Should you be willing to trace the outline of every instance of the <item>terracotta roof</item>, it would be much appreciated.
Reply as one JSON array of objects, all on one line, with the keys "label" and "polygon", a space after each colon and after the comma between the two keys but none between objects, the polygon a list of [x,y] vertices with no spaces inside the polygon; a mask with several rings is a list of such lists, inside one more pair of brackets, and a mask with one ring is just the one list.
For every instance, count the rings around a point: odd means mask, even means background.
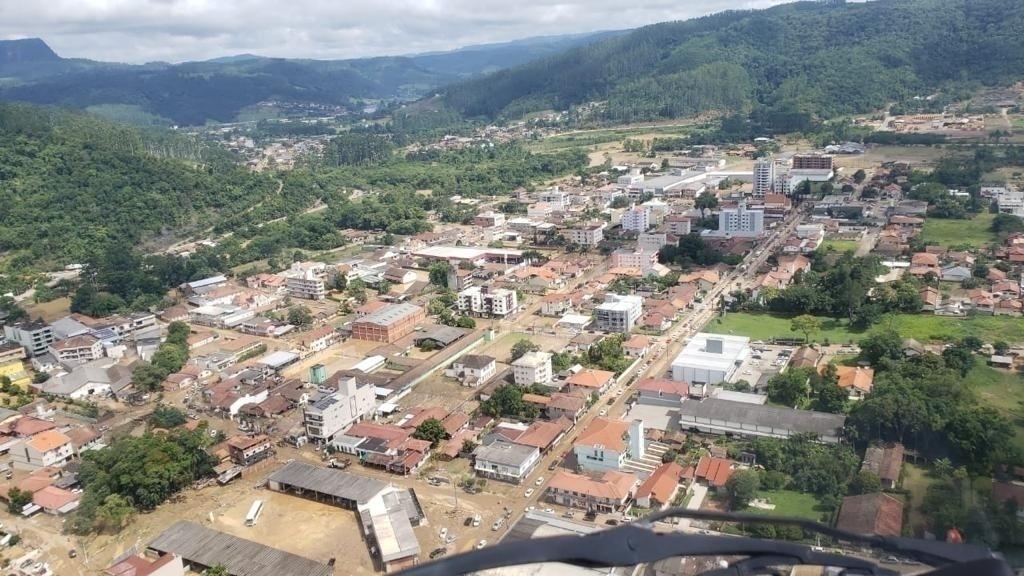
[{"label": "terracotta roof", "polygon": [[595,389],[599,389],[605,385],[608,381],[614,378],[614,373],[607,371],[591,369],[584,369],[567,379],[567,383],[571,386],[577,386]]},{"label": "terracotta roof", "polygon": [[550,397],[536,394],[527,393],[522,396],[523,402],[542,405],[547,406],[550,402]]},{"label": "terracotta roof", "polygon": [[937,267],[939,264],[939,260],[938,255],[926,252],[920,252],[913,255],[911,261],[912,266],[922,266]]},{"label": "terracotta roof", "polygon": [[454,435],[440,446],[438,452],[451,458],[457,457],[463,445],[466,440],[474,440],[476,437],[476,432],[469,430],[461,430]]},{"label": "terracotta roof", "polygon": [[48,430],[32,437],[25,443],[38,451],[43,453],[51,451],[71,442],[70,438],[64,434],[56,430]]},{"label": "terracotta roof", "polygon": [[626,445],[624,438],[629,428],[629,423],[621,421],[599,418],[595,418],[587,428],[583,430],[577,439],[576,444],[588,446],[602,446],[611,450],[622,451]]},{"label": "terracotta roof", "polygon": [[388,306],[388,303],[378,300],[374,300],[366,303],[359,307],[355,311],[356,313],[362,315],[367,315],[382,309]]},{"label": "terracotta roof", "polygon": [[53,429],[57,426],[52,422],[43,420],[29,416],[25,416],[5,425],[0,427],[0,431],[12,434],[18,437],[28,437],[49,430]]},{"label": "terracotta roof", "polygon": [[863,469],[868,470],[874,473],[880,478],[884,480],[895,482],[899,480],[904,454],[904,447],[901,443],[896,443],[889,447],[881,446],[871,446],[867,448],[863,463]]},{"label": "terracotta roof", "polygon": [[595,477],[559,471],[551,479],[548,485],[548,489],[574,492],[596,498],[621,501],[627,498],[636,482],[636,477],[632,474],[616,471],[608,471],[599,476]]},{"label": "terracotta roof", "polygon": [[167,554],[152,561],[137,555],[132,555],[109,567],[104,571],[107,576],[148,576],[164,566],[176,560],[175,554]]},{"label": "terracotta roof", "polygon": [[839,387],[844,389],[853,388],[866,392],[871,391],[873,384],[874,371],[872,368],[860,367],[837,366],[838,383]]},{"label": "terracotta roof", "polygon": [[450,413],[442,407],[419,407],[409,410],[413,417],[406,421],[402,424],[402,428],[416,428],[424,422],[432,418],[442,422]]},{"label": "terracotta roof", "polygon": [[350,427],[344,434],[351,437],[377,438],[386,441],[390,447],[396,447],[411,434],[412,430],[400,428],[396,426],[369,422],[359,422]]},{"label": "terracotta roof", "polygon": [[38,491],[33,494],[33,502],[46,510],[54,510],[65,506],[79,499],[78,495],[70,491],[50,485]]},{"label": "terracotta roof", "polygon": [[733,462],[727,459],[719,458],[708,456],[702,456],[699,461],[695,473],[695,477],[699,479],[704,479],[713,487],[719,487],[724,486],[733,472]]},{"label": "terracotta roof", "polygon": [[443,419],[441,423],[447,434],[451,435],[454,434],[465,426],[469,422],[470,418],[468,415],[462,412],[453,412]]},{"label": "terracotta roof", "polygon": [[74,336],[54,342],[50,345],[53,349],[58,350],[73,349],[78,348],[91,347],[99,341],[96,337],[89,334],[82,334],[80,335]]},{"label": "terracotta roof", "polygon": [[545,450],[561,435],[572,425],[566,419],[562,418],[553,422],[537,421],[532,424],[518,437],[513,441],[518,444],[535,447],[541,450]]},{"label": "terracotta roof", "polygon": [[631,337],[628,341],[624,342],[622,346],[625,348],[631,348],[635,349],[648,347],[650,344],[650,338],[646,336],[637,334]]},{"label": "terracotta roof", "polygon": [[240,450],[244,450],[263,443],[269,442],[269,438],[265,435],[258,435],[253,437],[243,436],[235,436],[228,440],[228,445],[232,448]]},{"label": "terracotta roof", "polygon": [[884,536],[900,536],[902,531],[903,502],[895,497],[880,492],[871,494],[848,496],[843,499],[836,526],[840,529],[860,534],[874,534]]},{"label": "terracotta roof", "polygon": [[580,396],[573,394],[557,393],[553,393],[550,398],[547,406],[550,409],[555,409],[572,412],[577,412],[586,406],[586,399]]},{"label": "terracotta roof", "polygon": [[74,447],[77,449],[99,438],[100,434],[95,430],[89,427],[81,426],[68,430],[65,434],[71,441]]},{"label": "terracotta roof", "polygon": [[644,378],[636,382],[636,390],[641,391],[663,394],[676,394],[684,397],[689,394],[689,387],[687,383],[663,378]]},{"label": "terracotta roof", "polygon": [[683,471],[681,466],[675,462],[670,462],[664,464],[655,470],[641,485],[637,491],[636,496],[638,498],[650,497],[661,503],[666,503],[671,499],[679,484]]}]

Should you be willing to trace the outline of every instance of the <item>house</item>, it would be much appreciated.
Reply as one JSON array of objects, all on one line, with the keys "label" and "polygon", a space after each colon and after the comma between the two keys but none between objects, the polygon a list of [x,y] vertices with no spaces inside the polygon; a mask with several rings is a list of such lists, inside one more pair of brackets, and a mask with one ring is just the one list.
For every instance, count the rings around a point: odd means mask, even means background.
[{"label": "house", "polygon": [[925,286],[919,290],[919,295],[922,301],[922,311],[928,311],[935,312],[941,305],[941,294],[939,290],[931,286]]},{"label": "house", "polygon": [[620,470],[629,458],[639,458],[643,456],[645,439],[643,422],[639,420],[628,422],[596,417],[578,436],[573,446],[573,450],[578,465],[581,469],[591,471]]},{"label": "house", "polygon": [[801,346],[793,355],[789,363],[790,368],[807,368],[816,369],[822,355],[819,351],[814,348],[807,346]]},{"label": "house", "polygon": [[512,483],[519,484],[530,474],[540,460],[540,451],[535,447],[500,440],[496,440],[487,445],[478,446],[474,451],[474,469],[478,475],[483,477]]},{"label": "house", "polygon": [[999,316],[1013,316],[1017,317],[1021,316],[1024,309],[1020,300],[1008,298],[1005,298],[998,301],[994,307],[993,314]]},{"label": "house", "polygon": [[574,422],[564,418],[553,421],[534,421],[529,427],[513,440],[514,443],[537,448],[542,455],[547,453],[564,435],[572,426]]},{"label": "house", "polygon": [[637,482],[636,475],[615,470],[610,470],[599,474],[591,475],[575,474],[563,471],[556,472],[549,482],[545,493],[550,501],[560,505],[600,513],[611,513],[621,511],[633,495]]},{"label": "house", "polygon": [[176,554],[167,554],[153,560],[134,554],[122,559],[104,570],[104,576],[185,576],[186,572],[181,556]]},{"label": "house", "polygon": [[864,367],[837,366],[838,384],[840,388],[846,391],[851,399],[861,399],[871,391],[873,384],[874,371],[872,368]]},{"label": "house", "polygon": [[326,325],[303,334],[299,339],[298,344],[308,353],[313,353],[325,350],[340,339],[341,334],[330,325]]},{"label": "house", "polygon": [[73,492],[69,490],[50,485],[43,488],[37,491],[33,494],[32,502],[41,508],[44,513],[55,515],[63,515],[71,512],[77,508],[80,502],[80,493]]},{"label": "house", "polygon": [[627,341],[622,344],[623,350],[626,356],[630,358],[641,358],[646,355],[650,346],[650,338],[643,335],[633,335]]},{"label": "house", "polygon": [[635,388],[637,392],[637,403],[639,404],[674,407],[678,407],[689,394],[689,387],[687,383],[664,378],[644,378],[636,382]]},{"label": "house", "polygon": [[342,434],[336,436],[332,443],[340,452],[356,455],[363,465],[377,467],[392,473],[407,475],[415,471],[426,461],[430,454],[431,445],[429,441],[412,438],[413,429],[364,421],[354,424]]},{"label": "house", "polygon": [[567,379],[568,391],[578,393],[589,395],[596,393],[600,395],[607,391],[615,380],[615,374],[612,372],[587,368],[579,371]]},{"label": "house", "polygon": [[904,446],[898,442],[887,446],[874,445],[867,447],[861,469],[863,471],[869,471],[878,476],[884,489],[895,489],[899,483],[904,455]]},{"label": "house", "polygon": [[720,280],[720,275],[715,269],[702,269],[687,274],[681,275],[678,280],[678,284],[696,284],[701,292],[709,292]]},{"label": "house", "polygon": [[694,473],[695,479],[703,481],[710,487],[717,490],[723,488],[732,474],[737,468],[737,464],[731,460],[710,456],[702,456],[699,461]]},{"label": "house", "polygon": [[458,379],[465,385],[470,386],[477,386],[490,380],[496,374],[496,359],[486,355],[467,354],[454,361],[447,374]]},{"label": "house", "polygon": [[261,434],[253,437],[241,436],[236,436],[228,440],[227,444],[230,457],[235,464],[242,466],[249,466],[270,457],[273,453],[273,444],[270,438],[265,435]]},{"label": "house", "polygon": [[35,470],[45,467],[62,467],[74,458],[74,447],[69,437],[53,428],[24,439],[10,449],[12,464],[15,468],[25,470]]},{"label": "house", "polygon": [[972,278],[972,271],[970,268],[960,265],[952,265],[941,268],[939,275],[940,280],[948,282],[954,282],[959,283]]},{"label": "house", "polygon": [[661,465],[640,485],[635,494],[637,505],[646,508],[661,508],[671,503],[677,494],[680,487],[680,481],[683,471],[681,466],[673,461]]},{"label": "house", "polygon": [[552,420],[556,420],[560,418],[565,418],[574,423],[581,417],[587,406],[587,400],[584,396],[577,394],[555,392],[550,396],[544,409],[547,417]]},{"label": "house", "polygon": [[863,535],[898,536],[902,535],[903,511],[903,501],[889,495],[879,492],[878,493],[849,496],[843,498],[836,525],[838,529]]},{"label": "house", "polygon": [[581,291],[572,293],[557,293],[545,295],[541,300],[541,306],[540,311],[542,315],[549,316],[561,316],[577,309],[582,302],[583,298]]}]

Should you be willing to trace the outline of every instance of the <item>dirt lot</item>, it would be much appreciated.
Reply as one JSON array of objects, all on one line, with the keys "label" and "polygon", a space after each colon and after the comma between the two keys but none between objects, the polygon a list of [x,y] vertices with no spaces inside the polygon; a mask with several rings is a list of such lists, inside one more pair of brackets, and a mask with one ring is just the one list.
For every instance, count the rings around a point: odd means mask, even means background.
[{"label": "dirt lot", "polygon": [[[470,399],[476,392],[476,388],[463,386],[456,379],[444,377],[443,371],[437,371],[428,378],[415,386],[399,403],[406,409],[417,406],[431,407],[440,406],[450,411],[458,409],[468,414],[475,410],[478,403]],[[496,370],[500,373],[505,368],[505,364],[499,364]]]},{"label": "dirt lot", "polygon": [[59,298],[57,299],[43,303],[23,303],[30,317],[34,318],[38,317],[42,317],[44,321],[51,322],[69,314],[70,298]]},{"label": "dirt lot", "polygon": [[560,351],[564,349],[569,342],[569,338],[543,334],[530,334],[519,332],[513,332],[504,335],[490,344],[480,349],[479,354],[489,355],[501,361],[508,361],[511,354],[511,348],[521,339],[527,339],[541,347],[540,349],[546,351]]},{"label": "dirt lot", "polygon": [[302,379],[308,379],[310,367],[316,364],[325,364],[328,376],[337,371],[351,368],[366,357],[368,352],[380,346],[381,343],[358,340],[349,340],[343,343],[334,345],[327,349],[302,360],[285,369],[283,373],[284,377],[294,377]]}]

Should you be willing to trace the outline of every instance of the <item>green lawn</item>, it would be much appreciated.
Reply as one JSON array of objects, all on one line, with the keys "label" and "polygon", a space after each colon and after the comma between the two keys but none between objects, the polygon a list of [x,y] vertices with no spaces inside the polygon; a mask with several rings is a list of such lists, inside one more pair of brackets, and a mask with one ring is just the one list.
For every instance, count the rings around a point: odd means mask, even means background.
[{"label": "green lawn", "polygon": [[977,393],[982,403],[994,408],[1006,416],[1015,426],[1017,444],[1024,450],[1024,378],[1019,374],[996,369],[984,364],[980,358],[965,379],[964,383]]},{"label": "green lawn", "polygon": [[804,518],[816,521],[828,521],[823,512],[816,509],[819,503],[814,495],[787,490],[777,490],[769,491],[765,490],[758,493],[758,498],[775,505],[775,509],[771,510],[749,507],[746,512],[768,515]]},{"label": "green lawn", "polygon": [[991,231],[990,227],[995,215],[988,213],[982,213],[969,220],[927,218],[925,222],[921,236],[923,241],[928,244],[936,244],[944,246],[969,245],[973,247],[983,247],[988,244],[997,242],[996,235]]},{"label": "green lawn", "polygon": [[[826,339],[833,343],[855,343],[869,333],[890,327],[906,338],[913,338],[923,342],[942,341],[951,341],[970,335],[976,336],[987,342],[1002,340],[1013,343],[1024,342],[1024,322],[1017,318],[989,316],[972,316],[965,318],[954,318],[931,315],[891,314],[883,317],[866,331],[851,329],[845,320],[822,318],[822,330],[812,334],[812,339],[820,343]],[[705,332],[732,334],[746,336],[754,340],[768,340],[774,338],[789,338],[802,339],[803,335],[791,330],[791,318],[779,315],[747,313],[730,313],[724,318],[715,318],[704,327]]]},{"label": "green lawn", "polygon": [[849,251],[856,251],[859,246],[859,242],[850,240],[826,239],[817,250],[822,251],[833,250],[841,253]]}]

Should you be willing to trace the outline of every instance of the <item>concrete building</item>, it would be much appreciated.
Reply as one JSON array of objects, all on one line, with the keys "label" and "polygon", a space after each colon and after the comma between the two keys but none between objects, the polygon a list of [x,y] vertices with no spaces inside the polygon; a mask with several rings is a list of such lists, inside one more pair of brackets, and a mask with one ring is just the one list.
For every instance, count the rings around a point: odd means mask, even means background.
[{"label": "concrete building", "polygon": [[565,237],[568,242],[572,244],[591,247],[596,246],[603,240],[603,232],[606,224],[602,223],[592,223],[583,225],[579,227],[567,229],[564,232]]},{"label": "concrete building", "polygon": [[669,233],[678,236],[684,236],[690,234],[692,230],[692,222],[690,217],[679,215],[668,215],[665,220],[666,227]]},{"label": "concrete building", "polygon": [[486,355],[466,354],[453,362],[452,366],[448,372],[453,377],[459,378],[465,385],[476,386],[486,382],[496,374],[496,359]]},{"label": "concrete building", "polygon": [[231,460],[236,464],[242,466],[249,466],[270,457],[273,453],[273,443],[268,436],[262,434],[253,437],[243,436],[239,436],[229,439],[228,444],[228,449]]},{"label": "concrete building", "polygon": [[339,389],[303,409],[306,434],[312,441],[324,443],[332,441],[334,437],[356,422],[373,413],[376,406],[374,387],[370,382],[359,386],[355,377],[339,380]]},{"label": "concrete building", "polygon": [[297,298],[319,300],[326,297],[326,285],[325,281],[327,270],[327,265],[320,262],[297,262],[292,264],[291,268],[281,274],[285,279],[285,286],[288,295]]},{"label": "concrete building", "polygon": [[764,158],[757,161],[754,168],[754,178],[753,195],[756,197],[762,197],[771,192],[775,181],[775,163],[773,159],[769,158]]},{"label": "concrete building", "polygon": [[736,208],[723,208],[719,214],[719,227],[715,235],[742,237],[758,237],[764,234],[764,210],[749,210],[742,201]]},{"label": "concrete building", "polygon": [[89,334],[83,334],[52,342],[47,349],[60,362],[84,362],[94,360],[104,356],[103,343],[97,338]]},{"label": "concrete building", "polygon": [[829,155],[817,154],[798,154],[793,156],[792,161],[792,168],[798,170],[833,170],[833,157]]},{"label": "concrete building", "polygon": [[612,513],[622,510],[633,495],[638,481],[634,474],[610,470],[598,475],[583,475],[560,471],[554,474],[545,490],[549,500],[559,505],[586,510],[597,513]]},{"label": "concrete building", "polygon": [[537,351],[531,351],[512,362],[514,381],[517,385],[524,386],[535,384],[548,384],[552,381],[551,354],[547,352]]},{"label": "concrete building", "polygon": [[653,251],[647,251],[640,248],[636,250],[620,249],[612,253],[612,268],[625,268],[638,270],[644,277],[652,273],[658,261],[658,255],[657,250]]},{"label": "concrete building", "polygon": [[478,446],[474,451],[474,469],[478,475],[487,478],[519,484],[530,474],[540,460],[540,451],[536,447],[497,440],[490,444]]},{"label": "concrete building", "polygon": [[703,333],[698,333],[687,344],[672,363],[672,380],[694,384],[712,385],[729,380],[749,354],[749,338],[739,336]]},{"label": "concrete building", "polygon": [[50,326],[42,322],[30,321],[24,321],[9,325],[3,325],[4,334],[7,339],[24,347],[30,357],[38,356],[47,352],[49,345],[56,339]]},{"label": "concrete building", "polygon": [[503,213],[491,211],[486,211],[475,216],[474,221],[474,225],[487,228],[494,228],[504,226],[506,221],[506,217]]},{"label": "concrete building", "polygon": [[513,290],[503,289],[492,289],[487,286],[472,286],[458,293],[457,304],[459,311],[480,316],[495,317],[503,317],[515,312],[518,307],[517,293]]},{"label": "concrete building", "polygon": [[621,220],[621,225],[624,231],[628,231],[638,233],[646,232],[650,226],[651,212],[649,207],[641,205],[632,207],[623,214]]},{"label": "concrete building", "polygon": [[[637,244],[638,249],[651,254],[657,254],[661,248],[669,244],[668,234],[663,232],[659,233],[646,232],[638,235]],[[689,233],[687,225],[687,234]]]},{"label": "concrete building", "polygon": [[645,453],[644,425],[640,419],[627,422],[602,418],[597,418],[580,433],[573,446],[577,464],[582,470],[599,472],[621,469],[628,459],[640,459]]},{"label": "concrete building", "polygon": [[629,333],[634,327],[642,314],[643,297],[635,295],[622,295],[608,294],[604,302],[595,308],[595,322],[598,329],[606,332]]},{"label": "concrete building", "polygon": [[425,312],[421,307],[410,304],[404,303],[389,305],[377,311],[355,320],[352,324],[352,334],[355,339],[392,343],[412,333],[417,324],[425,320]]},{"label": "concrete building", "polygon": [[35,470],[45,467],[62,467],[73,459],[74,455],[73,443],[69,437],[55,429],[51,429],[23,439],[17,444],[11,447],[9,453],[12,459],[12,464],[16,469],[25,470]]}]

